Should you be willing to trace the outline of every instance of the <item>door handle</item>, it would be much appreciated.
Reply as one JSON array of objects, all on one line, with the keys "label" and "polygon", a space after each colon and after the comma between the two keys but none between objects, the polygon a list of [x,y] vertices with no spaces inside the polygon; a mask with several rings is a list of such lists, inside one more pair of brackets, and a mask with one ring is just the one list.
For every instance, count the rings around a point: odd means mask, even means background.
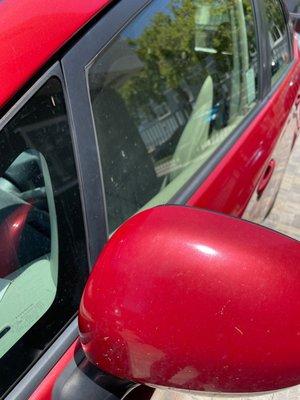
[{"label": "door handle", "polygon": [[260,198],[267,186],[271,178],[275,168],[276,164],[275,160],[273,159],[271,159],[266,169],[263,174],[258,186],[257,191],[258,198]]}]

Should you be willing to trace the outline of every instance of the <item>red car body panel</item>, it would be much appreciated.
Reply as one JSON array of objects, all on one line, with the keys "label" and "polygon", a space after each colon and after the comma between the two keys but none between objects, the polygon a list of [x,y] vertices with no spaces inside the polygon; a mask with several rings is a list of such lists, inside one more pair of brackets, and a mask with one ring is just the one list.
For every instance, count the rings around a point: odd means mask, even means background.
[{"label": "red car body panel", "polygon": [[109,0],[91,0],[87,1],[79,0],[44,0],[38,3],[36,0],[26,0],[22,1],[4,1],[0,3],[1,24],[0,35],[0,75],[2,79],[0,90],[0,108],[16,94],[19,89],[45,64],[67,41],[104,7],[111,1]]}]

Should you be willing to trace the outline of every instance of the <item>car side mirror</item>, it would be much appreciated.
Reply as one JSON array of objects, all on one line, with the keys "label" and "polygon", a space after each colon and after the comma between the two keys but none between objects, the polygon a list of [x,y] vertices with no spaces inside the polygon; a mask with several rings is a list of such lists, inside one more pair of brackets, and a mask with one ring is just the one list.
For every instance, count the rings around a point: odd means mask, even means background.
[{"label": "car side mirror", "polygon": [[87,358],[101,369],[115,376],[157,387],[168,387],[198,392],[247,393],[269,391],[292,386],[300,383],[300,243],[283,235],[254,224],[213,212],[181,206],[161,206],[137,214],[126,222],[116,231],[103,250],[86,285],[80,306],[79,323],[81,342]]}]

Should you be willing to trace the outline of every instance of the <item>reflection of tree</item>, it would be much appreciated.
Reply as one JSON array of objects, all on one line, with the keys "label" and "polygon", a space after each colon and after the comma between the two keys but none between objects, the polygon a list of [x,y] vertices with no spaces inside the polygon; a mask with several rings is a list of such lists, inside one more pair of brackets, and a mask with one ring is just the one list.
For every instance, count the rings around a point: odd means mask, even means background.
[{"label": "reflection of tree", "polygon": [[[215,83],[228,78],[227,74],[232,72],[233,36],[239,37],[238,31],[239,27],[236,21],[237,8],[241,5],[247,18],[253,19],[249,0],[170,0],[168,11],[156,14],[149,25],[138,38],[129,40],[128,44],[132,47],[143,64],[143,69],[125,82],[120,90],[121,94],[132,114],[138,121],[142,113],[153,119],[151,104],[164,102],[164,94],[168,88],[176,91],[183,107],[190,113],[191,107],[188,94],[183,84],[183,80],[188,83],[195,67],[201,65],[202,69],[198,75],[198,86],[204,81],[207,73],[219,75],[214,78]],[[197,40],[206,44],[199,46],[214,49],[211,54],[195,50]],[[214,66],[210,71],[206,71],[209,64]],[[234,33],[232,24],[233,20],[236,24]],[[136,115],[138,109],[140,114]]]},{"label": "reflection of tree", "polygon": [[134,47],[137,54],[144,65],[143,70],[137,75],[128,80],[121,90],[123,97],[133,112],[137,108],[142,109],[147,115],[151,112],[149,99],[159,103],[164,99],[162,97],[167,88],[171,88],[177,91],[181,98],[188,104],[188,95],[180,86],[181,82],[186,76],[188,71],[199,62],[199,55],[194,51],[195,29],[195,11],[196,7],[194,1],[190,0],[171,0],[169,7],[169,12],[156,14],[152,21],[151,25],[147,27],[139,38],[129,41],[129,44]]},{"label": "reflection of tree", "polygon": [[265,6],[266,10],[267,18],[270,24],[270,30],[275,24],[282,33],[285,29],[284,25],[284,21],[280,6],[278,2],[273,0],[267,0]]}]

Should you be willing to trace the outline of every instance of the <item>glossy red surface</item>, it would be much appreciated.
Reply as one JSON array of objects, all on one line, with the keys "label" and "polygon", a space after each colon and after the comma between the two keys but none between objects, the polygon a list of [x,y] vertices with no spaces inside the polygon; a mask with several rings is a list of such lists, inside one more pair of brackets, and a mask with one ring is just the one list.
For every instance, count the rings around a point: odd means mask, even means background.
[{"label": "glossy red surface", "polygon": [[[296,107],[297,100],[300,93],[300,68],[298,38],[295,36],[294,47],[295,60],[289,72],[272,97],[269,98],[266,104],[248,126],[240,137],[200,187],[195,192],[188,201],[188,205],[217,211],[236,216],[241,217],[252,195],[256,189],[272,155],[277,143],[281,137],[284,127],[289,119],[292,125],[292,119],[299,117],[299,111]],[[297,134],[296,130],[291,134]]]},{"label": "glossy red surface", "polygon": [[300,244],[296,241],[256,225],[223,215],[186,207],[165,206],[149,210],[135,216],[120,227],[110,240],[101,254],[86,286],[81,303],[79,321],[80,335],[84,350],[91,361],[109,373],[135,381],[163,386],[215,392],[260,392],[300,384],[300,268]]},{"label": "glossy red surface", "polygon": [[269,162],[267,167],[263,174],[258,186],[257,191],[258,196],[261,196],[264,191],[268,185],[273,174],[276,166],[276,163],[272,158]]},{"label": "glossy red surface", "polygon": [[0,76],[2,76],[0,90],[0,107],[4,105],[63,45],[97,13],[112,0],[91,0],[87,1],[83,0],[29,0],[15,1],[5,0],[0,2],[1,25],[0,34]]}]

